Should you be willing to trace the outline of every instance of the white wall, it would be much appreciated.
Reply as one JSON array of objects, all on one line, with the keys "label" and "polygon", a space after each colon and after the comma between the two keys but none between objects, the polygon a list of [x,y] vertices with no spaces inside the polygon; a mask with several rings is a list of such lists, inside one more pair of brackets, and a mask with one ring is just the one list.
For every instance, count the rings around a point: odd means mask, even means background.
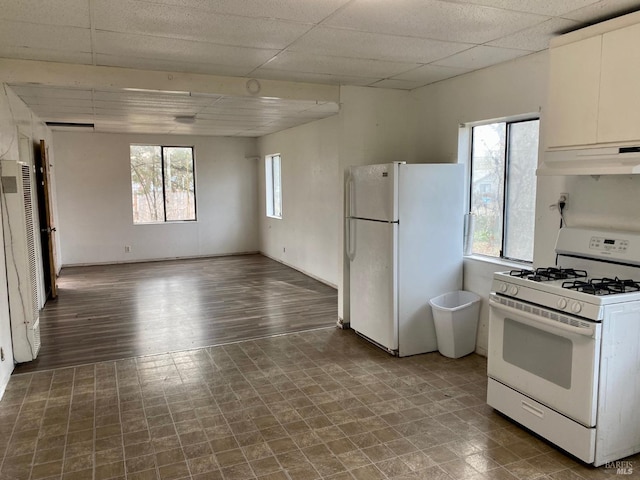
[{"label": "white wall", "polygon": [[[338,137],[339,117],[335,116],[263,137],[257,142],[261,157],[258,161],[260,174],[259,189],[260,251],[273,258],[334,286],[338,283],[338,265],[340,242],[339,231],[341,220],[339,213],[342,207],[338,150]],[[282,219],[266,217],[265,194],[265,156],[276,153],[281,155],[283,210]]]},{"label": "white wall", "polygon": [[[412,92],[415,102],[414,145],[420,151],[428,151],[437,160],[454,163],[458,161],[458,136],[460,124],[507,117],[530,113],[537,114],[542,111],[546,98],[548,67],[547,53],[543,52],[427,86]],[[490,291],[492,273],[510,268],[503,263],[468,259],[464,263],[464,288],[485,297],[482,307],[477,342],[477,351],[486,355],[488,330],[488,308],[486,300]],[[555,239],[555,232],[550,232],[549,228],[557,228],[553,214],[547,209],[541,209],[541,205],[553,203],[547,200],[555,190],[555,185],[549,187],[544,185],[537,190],[536,240],[541,237],[535,256],[545,257],[548,248],[547,235]]]},{"label": "white wall", "polygon": [[[27,107],[11,90],[8,86],[3,83],[0,87],[0,160],[21,160],[19,149],[19,134],[28,137],[32,154],[34,143],[39,143],[40,139],[51,142],[51,133],[44,123],[30,111]],[[0,227],[0,346],[4,352],[4,361],[0,361],[0,399],[2,396],[14,367],[7,291],[4,243],[4,233]],[[52,183],[53,195],[55,195],[55,178],[52,171]],[[3,207],[0,211],[0,217],[4,217],[6,213]],[[50,164],[54,161],[53,150],[51,149]],[[33,161],[33,154],[27,159],[23,156],[22,160]],[[42,277],[40,273],[38,280],[42,287]],[[5,203],[1,198],[0,202],[4,208]],[[39,239],[35,240],[39,249]],[[56,214],[54,210],[54,220]],[[41,303],[45,302],[42,298]]]},{"label": "white wall", "polygon": [[[55,132],[54,143],[57,155],[58,208],[60,213],[59,234],[63,265],[107,263],[258,251],[257,182],[257,166],[255,160],[244,157],[255,150],[255,140],[242,138],[151,135],[139,135]],[[197,221],[192,222],[144,225],[134,225],[132,215],[129,147],[131,143],[195,146]],[[131,253],[125,253],[125,245],[131,246]]]}]

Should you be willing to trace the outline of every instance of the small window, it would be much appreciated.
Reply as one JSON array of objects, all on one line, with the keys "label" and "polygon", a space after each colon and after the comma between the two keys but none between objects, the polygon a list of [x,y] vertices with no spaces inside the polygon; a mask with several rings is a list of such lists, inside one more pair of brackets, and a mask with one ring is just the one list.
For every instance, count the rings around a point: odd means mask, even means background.
[{"label": "small window", "polygon": [[266,197],[266,215],[275,218],[282,218],[282,200],[281,177],[281,159],[280,154],[275,154],[273,155],[268,155],[265,160]]},{"label": "small window", "polygon": [[175,147],[151,145],[131,145],[130,150],[133,216],[134,224],[141,224],[180,221],[196,221],[194,166],[193,147]]},{"label": "small window", "polygon": [[535,172],[538,160],[539,119],[522,121],[502,122],[474,126],[472,130],[471,153],[470,211],[475,216],[475,224],[472,253],[528,262],[532,262],[535,218],[536,180]]}]

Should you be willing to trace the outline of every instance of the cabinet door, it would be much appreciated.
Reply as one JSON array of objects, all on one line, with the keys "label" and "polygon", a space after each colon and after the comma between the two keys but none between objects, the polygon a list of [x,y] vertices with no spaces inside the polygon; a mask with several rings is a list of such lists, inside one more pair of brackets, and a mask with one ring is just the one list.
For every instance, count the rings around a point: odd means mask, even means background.
[{"label": "cabinet door", "polygon": [[550,75],[548,112],[545,116],[547,148],[592,144],[596,142],[598,122],[598,101],[600,82],[600,67],[602,35],[550,49]]},{"label": "cabinet door", "polygon": [[598,141],[603,143],[612,142],[637,141],[640,137],[640,51],[638,47],[640,40],[640,23],[625,28],[603,34],[602,53],[602,66],[599,110]]}]

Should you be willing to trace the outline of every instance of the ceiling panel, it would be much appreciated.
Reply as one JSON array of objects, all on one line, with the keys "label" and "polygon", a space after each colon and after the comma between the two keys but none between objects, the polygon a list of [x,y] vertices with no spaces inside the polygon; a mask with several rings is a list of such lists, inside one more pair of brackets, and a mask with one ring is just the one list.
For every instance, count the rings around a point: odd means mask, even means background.
[{"label": "ceiling panel", "polygon": [[553,18],[544,22],[511,35],[509,35],[487,43],[486,45],[525,50],[532,52],[543,50],[548,47],[550,39],[559,34],[570,30],[576,27],[577,23],[576,21],[560,18]]},{"label": "ceiling panel", "polygon": [[90,28],[90,12],[89,1],[85,0],[57,0],[53,1],[33,0],[0,0],[0,18],[4,20],[64,26],[70,26]]},{"label": "ceiling panel", "polygon": [[514,59],[527,54],[528,52],[522,50],[485,46],[478,46],[465,51],[434,63],[434,64],[447,67],[479,69],[498,63]]},{"label": "ceiling panel", "polygon": [[434,0],[355,0],[326,22],[327,25],[354,29],[362,31],[383,33],[397,35],[404,35],[450,41],[481,44],[534,25],[549,18],[533,14],[517,12],[469,4],[463,4]]},{"label": "ceiling panel", "polygon": [[154,0],[152,3],[156,3],[201,9],[219,13],[236,15],[257,18],[268,18],[292,20],[302,22],[318,23],[340,7],[346,4],[350,0],[324,0],[320,1],[282,0],[218,0],[214,2],[210,0]]},{"label": "ceiling panel", "polygon": [[456,3],[466,3],[487,6],[515,11],[532,13],[549,16],[561,16],[565,13],[597,3],[599,0],[547,0],[543,1],[539,0],[447,0]]},{"label": "ceiling panel", "polygon": [[4,46],[66,51],[67,52],[91,52],[91,41],[90,30],[76,27],[52,25],[47,25],[17,22],[9,22],[4,20],[0,20],[0,45]]},{"label": "ceiling panel", "polygon": [[430,64],[429,64],[393,77],[391,79],[410,81],[424,84],[428,84],[440,81],[445,79],[454,77],[471,71],[471,68],[462,68],[448,67]]},{"label": "ceiling panel", "polygon": [[[243,82],[227,82],[241,88],[236,95],[246,95],[247,78],[318,84],[365,86],[409,90],[545,49],[554,35],[640,8],[640,0],[177,0],[0,0],[0,57],[156,71],[216,75],[212,82],[221,86],[227,77],[242,77]],[[28,84],[12,85],[18,95],[45,120],[96,124],[96,131],[168,132],[257,136],[338,113],[338,104],[245,96],[214,94],[198,95],[198,83],[191,93],[109,89],[88,83],[88,88],[67,88],[78,81],[70,72],[62,87],[37,85],[39,77]],[[192,125],[177,124],[175,116],[196,115]],[[146,87],[135,80],[133,87]]]},{"label": "ceiling panel", "polygon": [[298,52],[283,52],[261,68],[265,70],[272,69],[298,71],[306,72],[357,76],[384,77],[392,76],[417,67],[417,63],[401,62],[394,62],[340,57],[336,56],[316,55],[311,56]]},{"label": "ceiling panel", "polygon": [[277,54],[280,50],[275,50],[219,45],[212,48],[211,44],[180,39],[97,31],[94,37],[96,53],[122,57],[156,59],[168,62],[183,62],[233,66],[245,68],[249,71],[256,68]]},{"label": "ceiling panel", "polygon": [[159,37],[167,37],[229,45],[271,49],[282,49],[311,28],[311,24],[275,20],[223,15],[204,10],[128,0],[95,0],[95,29],[101,30]]},{"label": "ceiling panel", "polygon": [[620,15],[638,10],[640,7],[638,0],[601,0],[590,5],[567,13],[562,15],[563,17],[586,23],[595,23],[604,19]]},{"label": "ceiling panel", "polygon": [[210,74],[241,77],[249,74],[252,69],[247,67],[214,64],[210,63],[200,63],[162,59],[155,59],[136,57],[95,54],[95,64],[101,66],[109,66],[148,70],[153,70],[196,73],[201,74]]},{"label": "ceiling panel", "polygon": [[473,44],[440,41],[413,37],[372,33],[326,27],[317,27],[302,37],[288,48],[288,51],[299,52],[307,54],[322,55],[328,52],[336,52],[339,56],[355,58],[359,58],[422,63],[428,63],[459,52],[472,47]]}]

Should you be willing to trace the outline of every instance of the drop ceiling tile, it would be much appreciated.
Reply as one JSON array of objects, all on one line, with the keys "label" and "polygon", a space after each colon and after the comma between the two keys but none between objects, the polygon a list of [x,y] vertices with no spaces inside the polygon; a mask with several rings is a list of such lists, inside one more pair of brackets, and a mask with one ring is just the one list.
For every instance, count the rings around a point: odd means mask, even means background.
[{"label": "drop ceiling tile", "polygon": [[43,61],[57,62],[75,64],[83,64],[88,65],[92,64],[92,55],[88,52],[70,52],[58,50],[53,50],[42,48],[16,47],[7,46],[0,44],[0,57],[17,59]]},{"label": "drop ceiling tile", "polygon": [[563,17],[582,22],[595,23],[610,18],[635,11],[640,10],[640,2],[637,0],[601,0],[590,5],[567,13],[562,15]]},{"label": "drop ceiling tile", "polygon": [[406,62],[393,62],[320,55],[307,55],[297,52],[283,52],[259,70],[270,70],[270,69],[319,74],[355,76],[382,78],[393,76],[418,66],[418,64]]},{"label": "drop ceiling tile", "polygon": [[100,54],[96,54],[96,65],[101,66],[110,66],[139,69],[182,72],[228,76],[246,76],[251,69],[244,67],[240,67],[224,65],[215,65],[204,63],[193,63],[172,61],[161,59],[152,59],[132,57],[126,57]]},{"label": "drop ceiling tile", "polygon": [[531,13],[549,16],[561,16],[566,13],[576,9],[588,6],[598,2],[598,0],[553,0],[549,1],[531,0],[446,0],[457,3],[466,3],[486,6],[515,11]]},{"label": "drop ceiling tile", "polygon": [[0,20],[0,44],[3,47],[23,47],[44,50],[59,50],[67,52],[91,52],[91,45],[90,30],[76,27],[49,25],[41,25],[11,22]]},{"label": "drop ceiling tile", "polygon": [[440,41],[413,37],[362,32],[320,26],[312,30],[288,47],[287,51],[300,52],[317,55],[329,55],[345,57],[421,63],[428,63],[464,50],[474,46],[473,44]]},{"label": "drop ceiling tile", "polygon": [[412,90],[424,86],[424,83],[419,82],[402,80],[394,79],[387,79],[375,83],[371,85],[371,87],[384,88],[396,89],[405,90]]},{"label": "drop ceiling tile", "polygon": [[257,18],[271,18],[318,23],[344,4],[350,0],[333,0],[311,1],[289,0],[218,0],[214,2],[210,0],[153,0],[157,3],[202,9],[222,13]]},{"label": "drop ceiling tile", "polygon": [[472,70],[469,68],[462,68],[448,67],[430,64],[429,64],[393,77],[392,79],[402,80],[416,82],[425,85],[464,74]]},{"label": "drop ceiling tile", "polygon": [[412,36],[439,40],[481,44],[532,26],[549,18],[533,14],[510,11],[477,5],[455,3],[436,0],[355,0],[326,21],[326,25],[377,33]]},{"label": "drop ceiling tile", "polygon": [[578,27],[579,23],[575,21],[561,18],[554,18],[522,31],[487,43],[486,45],[500,47],[518,49],[534,52],[544,50],[549,47],[549,42],[553,37],[572,30]]},{"label": "drop ceiling tile", "polygon": [[379,80],[379,78],[372,77],[341,75],[323,74],[303,72],[296,72],[283,70],[267,69],[262,67],[251,72],[251,76],[261,79],[278,80],[299,82],[328,84],[333,85],[344,85],[365,86]]},{"label": "drop ceiling tile", "polygon": [[478,46],[473,48],[439,61],[432,63],[435,65],[473,70],[474,69],[480,69],[495,64],[507,61],[522,56],[527,55],[529,52],[522,50],[510,49],[498,47],[482,46]]},{"label": "drop ceiling tile", "polygon": [[307,24],[269,19],[257,19],[245,17],[217,14],[210,11],[129,0],[95,0],[95,26],[97,30],[163,37],[175,38],[220,44],[270,49],[282,49],[311,28],[311,24]]},{"label": "drop ceiling tile", "polygon": [[250,69],[256,68],[277,54],[280,50],[275,50],[217,45],[180,39],[97,31],[94,38],[96,53],[115,56],[155,59],[159,60],[232,66]]},{"label": "drop ceiling tile", "polygon": [[90,13],[88,0],[57,0],[53,1],[33,0],[0,0],[0,18],[6,20],[51,25],[61,25],[90,28]]}]

